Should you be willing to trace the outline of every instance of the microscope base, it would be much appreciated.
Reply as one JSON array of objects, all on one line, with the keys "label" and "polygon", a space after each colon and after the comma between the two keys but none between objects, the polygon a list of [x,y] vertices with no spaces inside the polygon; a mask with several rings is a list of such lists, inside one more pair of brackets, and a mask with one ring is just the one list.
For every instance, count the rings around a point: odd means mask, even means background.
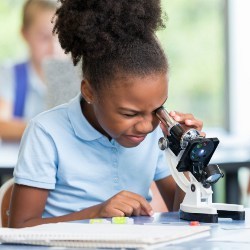
[{"label": "microscope base", "polygon": [[[218,218],[230,218],[233,220],[245,220],[245,211],[243,210],[239,211],[229,210],[217,210],[217,213],[193,213],[185,211],[184,211],[180,209],[179,213],[180,215],[180,219],[191,221],[196,221],[208,223],[216,223],[218,222]],[[225,204],[225,205],[229,205],[230,206],[229,204]]]},{"label": "microscope base", "polygon": [[233,220],[245,220],[245,211],[231,211],[221,210],[216,211],[218,212],[218,217],[223,218],[231,218]]},{"label": "microscope base", "polygon": [[196,221],[208,223],[217,223],[218,221],[218,214],[213,214],[197,213],[193,213],[187,212],[180,210],[179,212],[180,216],[180,220],[181,219],[189,221]]}]

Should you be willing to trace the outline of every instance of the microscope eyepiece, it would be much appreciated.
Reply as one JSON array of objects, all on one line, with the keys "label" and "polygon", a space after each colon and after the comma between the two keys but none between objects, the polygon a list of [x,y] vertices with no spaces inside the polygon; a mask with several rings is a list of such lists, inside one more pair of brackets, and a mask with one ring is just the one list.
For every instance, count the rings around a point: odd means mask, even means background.
[{"label": "microscope eyepiece", "polygon": [[159,119],[168,129],[169,130],[178,123],[171,117],[167,111],[167,110],[162,107],[161,107],[156,110],[156,114]]}]

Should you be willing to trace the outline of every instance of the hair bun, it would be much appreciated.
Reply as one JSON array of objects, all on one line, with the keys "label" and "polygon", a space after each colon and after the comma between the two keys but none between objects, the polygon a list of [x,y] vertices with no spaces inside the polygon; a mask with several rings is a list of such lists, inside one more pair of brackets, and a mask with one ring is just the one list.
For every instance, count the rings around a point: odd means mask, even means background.
[{"label": "hair bun", "polygon": [[74,64],[77,64],[82,57],[93,58],[97,59],[112,52],[117,50],[118,44],[128,43],[137,39],[146,39],[151,36],[159,27],[164,27],[161,17],[160,0],[61,0],[62,4],[56,13],[56,21],[54,29],[54,33],[58,33],[59,40],[63,49],[67,53],[71,52]]}]

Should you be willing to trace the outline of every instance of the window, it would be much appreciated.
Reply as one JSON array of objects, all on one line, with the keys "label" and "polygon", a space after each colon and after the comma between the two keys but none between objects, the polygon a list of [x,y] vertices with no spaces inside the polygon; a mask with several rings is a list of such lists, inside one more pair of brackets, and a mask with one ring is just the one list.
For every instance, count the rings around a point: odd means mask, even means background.
[{"label": "window", "polygon": [[229,64],[229,76],[230,82],[229,87],[230,109],[230,131],[244,138],[248,138],[250,134],[249,129],[249,124],[250,120],[249,116],[250,98],[250,71],[249,67],[250,49],[250,34],[249,30],[250,16],[250,1],[238,1],[228,0],[229,18],[229,56],[230,61]]},{"label": "window", "polygon": [[170,1],[162,0],[162,9],[167,13],[166,29],[158,32],[158,36],[167,54],[170,66],[170,75],[169,98],[165,106],[169,110],[176,110],[187,113],[192,113],[198,118],[204,121],[205,127],[226,127],[227,118],[225,94],[225,43],[224,0],[198,0],[188,1],[184,0]]},{"label": "window", "polygon": [[1,0],[0,3],[0,64],[8,60],[14,59],[15,60],[19,58],[24,56],[27,51],[24,41],[22,39],[20,30],[21,20],[21,9],[23,5],[24,0]]}]

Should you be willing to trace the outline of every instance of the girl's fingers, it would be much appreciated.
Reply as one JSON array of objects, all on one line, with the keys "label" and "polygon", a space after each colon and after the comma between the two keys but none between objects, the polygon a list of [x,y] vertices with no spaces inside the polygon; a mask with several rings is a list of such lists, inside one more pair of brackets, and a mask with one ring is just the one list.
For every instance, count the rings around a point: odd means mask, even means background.
[{"label": "girl's fingers", "polygon": [[191,114],[186,114],[175,111],[171,111],[170,114],[172,118],[181,124],[184,124],[185,126],[194,128],[198,130],[199,131],[201,131],[203,126],[203,122],[201,120],[197,119]]},{"label": "girl's fingers", "polygon": [[131,199],[132,201],[130,202],[133,202],[134,200],[133,207],[137,209],[138,209],[138,204],[136,202],[140,203],[139,204],[140,210],[144,210],[147,215],[152,216],[154,214],[153,210],[151,206],[147,201],[146,199],[139,195],[131,192],[126,192],[122,194],[124,195]]},{"label": "girl's fingers", "polygon": [[197,119],[193,119],[193,120],[188,119],[184,121],[184,123],[186,126],[195,128],[200,131],[201,131],[201,130],[203,126],[203,122]]}]

